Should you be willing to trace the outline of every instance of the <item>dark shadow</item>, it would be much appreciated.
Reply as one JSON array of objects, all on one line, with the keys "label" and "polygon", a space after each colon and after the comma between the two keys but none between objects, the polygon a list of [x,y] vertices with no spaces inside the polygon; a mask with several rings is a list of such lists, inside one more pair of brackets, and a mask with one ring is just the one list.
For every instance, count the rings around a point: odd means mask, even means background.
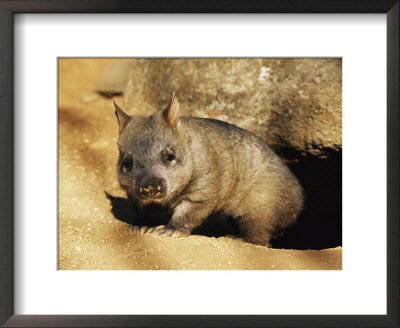
[{"label": "dark shadow", "polygon": [[122,92],[108,92],[98,91],[97,93],[101,96],[106,97],[104,98],[110,99],[114,97],[122,95]]},{"label": "dark shadow", "polygon": [[[165,208],[155,205],[147,206],[143,208],[138,207],[134,199],[118,197],[113,196],[106,192],[105,191],[106,197],[110,200],[112,208],[111,211],[115,218],[128,224],[140,226],[150,226],[166,225],[172,216],[172,212]],[[233,223],[233,219],[224,217],[216,213],[205,220],[203,224],[192,232],[192,234],[201,235],[212,237],[218,237],[226,235],[234,235],[238,233],[238,231]]]},{"label": "dark shadow", "polygon": [[115,218],[116,218],[121,221],[129,224],[133,224],[136,220],[137,216],[137,211],[134,205],[127,199],[121,197],[117,197],[113,196],[106,192],[105,193],[106,197],[110,200],[111,206],[112,206],[111,211]]},{"label": "dark shadow", "polygon": [[117,197],[113,196],[106,192],[105,193],[107,198],[110,200],[112,208],[111,211],[115,218],[126,223],[139,226],[152,226],[163,225],[167,224],[173,214],[166,209],[156,205],[148,206],[145,209],[138,207],[134,199],[128,198]]},{"label": "dark shadow", "polygon": [[[286,230],[282,236],[276,239],[271,242],[272,247],[277,248],[304,249],[322,249],[336,247],[342,245],[342,156],[341,152],[331,152],[326,159],[321,159],[313,156],[309,156],[296,162],[288,164],[292,171],[298,178],[304,189],[305,195],[305,204],[304,209],[298,218],[296,224]],[[302,158],[297,153],[289,150],[282,154],[286,158]]]},{"label": "dark shadow", "polygon": [[207,236],[212,237],[219,237],[227,235],[238,235],[239,231],[234,223],[233,218],[224,216],[219,213],[215,213],[207,218],[200,227],[196,228],[192,233],[195,234]]}]

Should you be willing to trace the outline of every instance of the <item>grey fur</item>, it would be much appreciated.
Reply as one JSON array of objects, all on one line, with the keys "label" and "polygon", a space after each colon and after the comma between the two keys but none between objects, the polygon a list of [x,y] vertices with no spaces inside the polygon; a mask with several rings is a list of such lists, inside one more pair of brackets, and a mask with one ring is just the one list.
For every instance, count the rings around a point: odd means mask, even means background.
[{"label": "grey fur", "polygon": [[[120,124],[118,173],[120,185],[128,194],[136,199],[141,206],[154,203],[160,204],[173,211],[173,215],[167,226],[156,229],[154,233],[174,236],[188,235],[206,219],[210,214],[218,211],[235,218],[242,238],[249,242],[267,246],[275,231],[293,224],[303,205],[302,189],[297,180],[280,158],[275,154],[263,140],[250,132],[219,120],[190,117],[179,117],[179,104],[174,95],[165,111],[159,111],[149,117],[137,116],[128,116],[116,105],[116,114]],[[142,190],[148,181],[162,181],[163,185],[157,188],[163,192],[156,198],[149,197]]]}]

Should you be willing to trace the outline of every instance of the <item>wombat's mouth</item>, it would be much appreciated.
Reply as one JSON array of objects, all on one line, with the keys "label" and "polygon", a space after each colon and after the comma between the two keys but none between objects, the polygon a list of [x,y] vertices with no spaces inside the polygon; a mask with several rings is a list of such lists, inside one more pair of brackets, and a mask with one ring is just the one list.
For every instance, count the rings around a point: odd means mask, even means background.
[{"label": "wombat's mouth", "polygon": [[149,190],[151,189],[146,190],[145,188],[139,188],[138,192],[135,193],[135,197],[143,204],[147,205],[148,204],[159,204],[163,203],[165,197],[164,193],[161,192],[156,190],[155,191]]},{"label": "wombat's mouth", "polygon": [[127,193],[131,197],[135,199],[140,203],[144,205],[155,204],[162,204],[166,202],[166,195],[160,193],[150,194],[144,194],[134,190],[131,189],[133,188],[124,188]]},{"label": "wombat's mouth", "polygon": [[136,197],[139,201],[141,203],[144,205],[155,204],[163,204],[164,202],[164,200],[162,196],[160,197],[155,198],[153,197]]},{"label": "wombat's mouth", "polygon": [[155,176],[146,176],[139,179],[135,185],[134,192],[137,199],[141,202],[145,204],[152,203],[160,203],[165,197],[167,188],[165,180],[159,177]]}]

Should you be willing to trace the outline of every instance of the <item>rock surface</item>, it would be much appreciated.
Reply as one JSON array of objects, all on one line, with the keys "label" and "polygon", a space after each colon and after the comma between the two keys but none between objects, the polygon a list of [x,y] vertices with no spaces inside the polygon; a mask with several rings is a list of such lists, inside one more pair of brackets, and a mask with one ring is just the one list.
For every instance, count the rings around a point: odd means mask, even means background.
[{"label": "rock surface", "polygon": [[256,59],[252,58],[248,59],[189,59],[134,59],[130,76],[124,95],[126,109],[131,113],[148,114],[166,106],[173,90],[175,90],[184,114],[190,116],[208,117],[224,120],[254,132],[263,138],[276,150],[290,148],[304,155],[326,156],[329,152],[341,149],[342,143],[342,107],[341,98],[342,78],[341,59]]},{"label": "rock surface", "polygon": [[99,93],[110,96],[122,93],[126,87],[129,77],[129,73],[130,69],[133,64],[133,59],[118,59],[106,67],[97,81],[94,90]]}]

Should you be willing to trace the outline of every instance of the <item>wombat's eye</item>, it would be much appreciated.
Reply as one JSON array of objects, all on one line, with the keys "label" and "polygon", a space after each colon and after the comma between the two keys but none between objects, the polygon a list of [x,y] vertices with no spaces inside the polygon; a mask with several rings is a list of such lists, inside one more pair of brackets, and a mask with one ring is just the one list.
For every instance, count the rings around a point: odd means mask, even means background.
[{"label": "wombat's eye", "polygon": [[175,159],[175,155],[171,154],[169,154],[166,156],[166,160],[169,161],[173,161]]},{"label": "wombat's eye", "polygon": [[132,169],[133,163],[132,158],[128,157],[130,158],[127,158],[123,159],[122,164],[122,168],[124,172],[130,171]]},{"label": "wombat's eye", "polygon": [[176,159],[175,154],[167,152],[168,151],[164,151],[162,154],[163,160],[167,162],[171,162]]}]

